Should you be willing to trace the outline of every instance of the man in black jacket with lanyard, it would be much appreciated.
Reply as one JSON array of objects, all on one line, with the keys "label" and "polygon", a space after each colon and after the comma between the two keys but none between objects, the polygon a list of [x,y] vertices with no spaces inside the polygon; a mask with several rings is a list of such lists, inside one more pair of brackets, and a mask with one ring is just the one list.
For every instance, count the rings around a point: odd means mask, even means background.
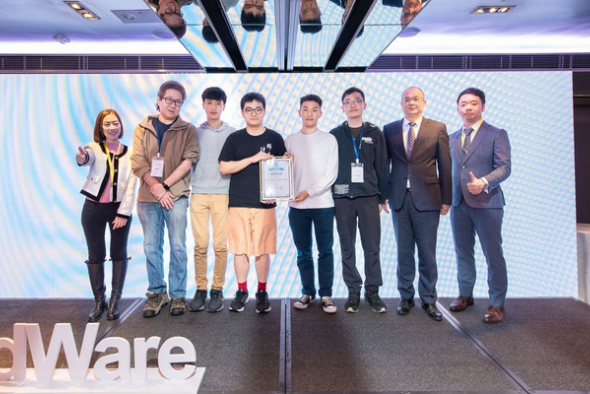
[{"label": "man in black jacket with lanyard", "polygon": [[380,260],[380,211],[387,198],[387,154],[383,134],[378,127],[368,122],[363,122],[362,115],[366,105],[364,93],[356,87],[351,87],[342,94],[342,108],[348,120],[330,131],[337,138],[339,161],[338,175],[333,187],[333,195],[335,203],[335,213],[341,248],[344,281],[350,293],[344,307],[346,312],[358,312],[361,288],[363,280],[356,266],[355,251],[357,220],[364,252],[365,264],[365,297],[375,312],[386,313],[386,307],[379,296],[379,287],[383,285]]}]

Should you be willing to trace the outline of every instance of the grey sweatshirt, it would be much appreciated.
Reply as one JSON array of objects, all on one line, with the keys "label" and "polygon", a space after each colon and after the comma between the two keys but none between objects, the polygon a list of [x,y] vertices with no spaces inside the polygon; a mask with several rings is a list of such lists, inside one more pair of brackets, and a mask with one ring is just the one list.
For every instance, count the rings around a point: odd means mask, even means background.
[{"label": "grey sweatshirt", "polygon": [[193,194],[228,194],[230,176],[221,176],[219,168],[219,163],[218,159],[222,148],[228,136],[237,130],[224,122],[218,130],[212,129],[205,121],[197,129],[198,140],[201,154],[198,161],[192,168],[191,187]]}]

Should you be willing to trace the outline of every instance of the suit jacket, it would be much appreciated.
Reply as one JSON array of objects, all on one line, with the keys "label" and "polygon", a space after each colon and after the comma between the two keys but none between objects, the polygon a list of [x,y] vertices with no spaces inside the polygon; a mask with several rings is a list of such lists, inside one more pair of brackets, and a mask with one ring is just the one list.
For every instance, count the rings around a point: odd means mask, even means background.
[{"label": "suit jacket", "polygon": [[[453,163],[453,206],[459,205],[462,196],[470,207],[479,209],[492,208],[501,208],[506,204],[500,184],[511,174],[511,149],[507,133],[505,130],[494,127],[484,121],[480,127],[471,143],[470,151],[464,154],[462,148],[461,138],[462,128],[450,136],[451,151]],[[477,178],[485,178],[489,184],[488,193],[484,192],[476,195],[470,193],[467,189],[467,183],[471,182],[470,171]]]},{"label": "suit jacket", "polygon": [[451,205],[452,201],[452,180],[451,159],[449,149],[449,138],[445,124],[431,119],[423,118],[410,159],[408,159],[403,141],[403,119],[384,125],[384,132],[388,155],[391,165],[391,170],[389,180],[389,190],[390,208],[395,209],[401,209],[406,192],[407,180],[409,178],[412,191],[411,197],[417,210],[422,211],[441,210],[442,204]]}]

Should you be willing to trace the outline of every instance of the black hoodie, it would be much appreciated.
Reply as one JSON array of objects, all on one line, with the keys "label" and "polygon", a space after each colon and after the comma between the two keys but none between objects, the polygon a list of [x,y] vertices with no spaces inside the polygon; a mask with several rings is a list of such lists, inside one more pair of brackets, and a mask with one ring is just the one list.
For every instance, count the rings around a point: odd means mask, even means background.
[{"label": "black hoodie", "polygon": [[336,137],[338,144],[339,165],[337,178],[332,189],[333,198],[341,198],[345,197],[352,198],[380,195],[380,204],[384,204],[388,196],[388,161],[385,140],[382,131],[372,123],[364,122],[363,139],[362,146],[360,142],[360,136],[355,139],[357,147],[360,145],[359,162],[363,164],[364,183],[351,183],[351,164],[356,162],[356,156],[348,123],[344,122],[329,132]]}]

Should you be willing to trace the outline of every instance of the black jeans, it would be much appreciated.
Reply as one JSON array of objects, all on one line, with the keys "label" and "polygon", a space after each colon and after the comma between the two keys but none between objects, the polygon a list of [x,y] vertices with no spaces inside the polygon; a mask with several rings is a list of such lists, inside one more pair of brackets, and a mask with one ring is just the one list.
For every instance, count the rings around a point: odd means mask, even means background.
[{"label": "black jeans", "polygon": [[379,196],[349,198],[334,198],[336,223],[340,241],[342,260],[343,278],[345,283],[350,291],[359,291],[363,283],[362,278],[356,266],[356,252],[355,248],[356,238],[357,221],[364,253],[365,271],[365,290],[373,292],[377,292],[383,283],[380,259],[380,243],[381,231],[379,205]]},{"label": "black jeans", "polygon": [[131,216],[124,227],[113,230],[113,222],[116,216],[120,203],[99,203],[91,201],[87,199],[83,206],[81,217],[81,222],[87,243],[88,251],[88,264],[98,264],[104,262],[106,257],[105,232],[107,223],[111,233],[110,256],[113,261],[121,261],[127,259],[127,245],[131,222]]}]

